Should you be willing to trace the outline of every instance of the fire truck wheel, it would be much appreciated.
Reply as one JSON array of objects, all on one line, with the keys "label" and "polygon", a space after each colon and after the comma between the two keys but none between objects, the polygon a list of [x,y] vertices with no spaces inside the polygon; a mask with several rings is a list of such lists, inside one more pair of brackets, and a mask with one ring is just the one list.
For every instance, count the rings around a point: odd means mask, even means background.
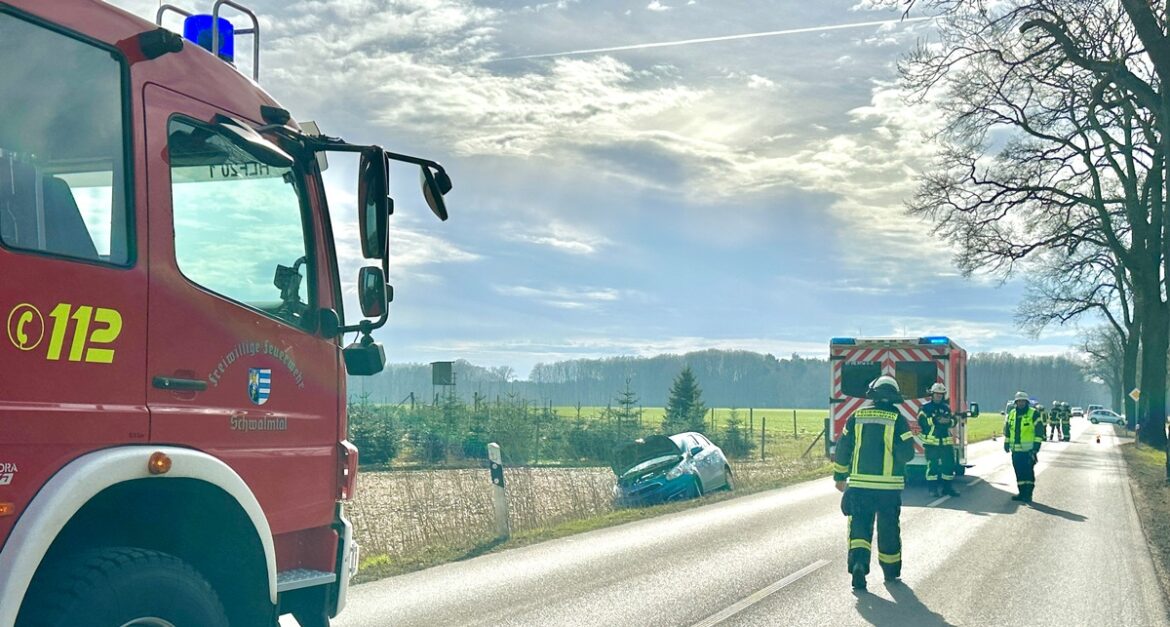
[{"label": "fire truck wheel", "polygon": [[214,590],[194,568],[176,557],[157,551],[125,547],[90,550],[62,560],[48,573],[39,589],[32,591],[26,608],[21,615],[20,627],[229,627],[226,614]]}]

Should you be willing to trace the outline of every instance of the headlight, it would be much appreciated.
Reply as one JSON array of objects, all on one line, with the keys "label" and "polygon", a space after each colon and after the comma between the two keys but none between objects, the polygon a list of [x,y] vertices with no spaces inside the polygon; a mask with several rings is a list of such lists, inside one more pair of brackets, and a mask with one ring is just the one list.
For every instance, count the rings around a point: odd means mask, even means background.
[{"label": "headlight", "polygon": [[684,474],[686,469],[685,470],[684,464],[680,464],[669,470],[665,475],[666,480],[672,480],[677,478]]}]

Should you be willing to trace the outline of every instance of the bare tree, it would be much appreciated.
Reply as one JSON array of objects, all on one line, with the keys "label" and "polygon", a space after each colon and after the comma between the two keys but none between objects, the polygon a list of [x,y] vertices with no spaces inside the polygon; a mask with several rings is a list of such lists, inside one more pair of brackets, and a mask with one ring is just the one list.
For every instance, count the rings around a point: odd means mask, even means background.
[{"label": "bare tree", "polygon": [[1116,367],[1115,376],[1106,377],[1098,371],[1102,351],[1097,347],[1093,353],[1082,345],[1082,350],[1095,359],[1095,375],[1108,382],[1113,394],[1114,407],[1122,407],[1128,417],[1137,417],[1136,404],[1127,393],[1136,387],[1139,355],[1140,323],[1134,316],[1128,276],[1121,265],[1107,248],[1082,246],[1074,250],[1052,250],[1039,254],[1040,259],[1027,278],[1025,298],[1017,310],[1017,322],[1035,337],[1050,324],[1065,325],[1087,314],[1103,318],[1107,324],[1101,329],[1094,329],[1086,336],[1093,338],[1094,348],[1102,344],[1098,336],[1106,333],[1111,339],[1108,345],[1118,347],[1117,359],[1108,361],[1108,368]]},{"label": "bare tree", "polygon": [[[1166,354],[1170,311],[1165,294],[1166,269],[1170,267],[1166,212],[1166,161],[1170,103],[1159,90],[1170,70],[1162,71],[1166,48],[1164,8],[1124,0],[1122,4],[1047,0],[1009,3],[938,1],[916,3],[941,11],[939,44],[923,44],[899,66],[904,83],[920,98],[933,100],[943,109],[946,123],[939,137],[943,146],[909,208],[914,213],[933,219],[943,237],[963,243],[957,263],[965,273],[989,271],[1008,278],[1046,251],[1066,249],[1071,257],[1081,245],[1105,250],[1117,260],[1131,294],[1144,357],[1141,370],[1143,438],[1152,444],[1165,444]],[[1152,43],[1161,47],[1156,55],[1149,51]]]}]

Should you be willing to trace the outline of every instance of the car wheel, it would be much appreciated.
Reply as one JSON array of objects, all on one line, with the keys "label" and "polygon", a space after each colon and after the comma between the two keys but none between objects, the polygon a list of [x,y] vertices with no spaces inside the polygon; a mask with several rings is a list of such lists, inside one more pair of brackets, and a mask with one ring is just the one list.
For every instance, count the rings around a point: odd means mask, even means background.
[{"label": "car wheel", "polygon": [[186,562],[162,552],[126,547],[112,547],[87,551],[63,560],[42,580],[29,607],[36,608],[35,613],[22,612],[20,624],[50,627],[106,627],[110,626],[155,627],[178,626],[229,627],[225,612],[215,592],[204,578]]},{"label": "car wheel", "polygon": [[732,471],[729,466],[725,466],[725,489],[728,491],[734,491],[734,480]]},{"label": "car wheel", "polygon": [[1091,418],[1090,421],[1093,425],[1099,424],[1099,420],[1095,418]]}]

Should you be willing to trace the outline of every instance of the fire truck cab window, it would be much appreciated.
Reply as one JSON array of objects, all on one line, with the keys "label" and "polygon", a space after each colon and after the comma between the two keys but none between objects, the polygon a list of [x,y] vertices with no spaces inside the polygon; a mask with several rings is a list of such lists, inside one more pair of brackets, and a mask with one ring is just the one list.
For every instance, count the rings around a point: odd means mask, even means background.
[{"label": "fire truck cab window", "polygon": [[847,363],[842,364],[842,394],[850,397],[865,398],[870,383],[881,375],[881,369],[880,364],[871,362],[857,363]]},{"label": "fire truck cab window", "polygon": [[0,15],[0,71],[0,185],[0,241],[5,247],[85,260],[123,265],[129,264],[123,95],[123,68],[108,51],[0,12]]},{"label": "fire truck cab window", "polygon": [[921,362],[896,362],[896,368],[895,377],[904,398],[920,399],[930,396],[929,388],[937,381],[938,369],[936,363],[932,361],[925,361]]},{"label": "fire truck cab window", "polygon": [[168,129],[176,262],[185,277],[208,290],[295,325],[305,326],[311,267],[296,171],[259,163],[213,127],[173,118]]}]

